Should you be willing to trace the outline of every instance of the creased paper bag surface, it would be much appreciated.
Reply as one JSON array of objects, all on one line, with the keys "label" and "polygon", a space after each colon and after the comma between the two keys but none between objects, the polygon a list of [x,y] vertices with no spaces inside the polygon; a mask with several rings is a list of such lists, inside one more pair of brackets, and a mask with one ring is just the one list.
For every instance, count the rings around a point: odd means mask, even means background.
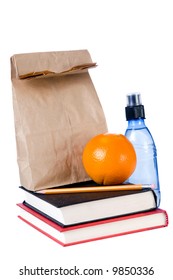
[{"label": "creased paper bag surface", "polygon": [[79,182],[90,180],[84,169],[82,162],[82,153],[85,145],[92,137],[100,133],[107,132],[107,126],[103,110],[87,68],[95,66],[87,50],[81,50],[79,51],[53,52],[24,54],[15,55],[11,57],[11,71],[14,113],[17,153],[17,158],[21,184],[26,188],[33,191],[41,189],[64,185]]}]

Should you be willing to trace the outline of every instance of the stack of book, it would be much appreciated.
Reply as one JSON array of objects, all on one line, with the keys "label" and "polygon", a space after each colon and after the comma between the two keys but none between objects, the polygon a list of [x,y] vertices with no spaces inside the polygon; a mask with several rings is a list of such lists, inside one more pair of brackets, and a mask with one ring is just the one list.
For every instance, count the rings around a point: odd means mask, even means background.
[{"label": "stack of book", "polygon": [[105,187],[97,186],[94,182],[90,181],[91,182],[79,183],[68,186],[60,187],[57,189],[48,189],[44,191],[36,192],[30,191],[20,186],[21,191],[25,193],[25,198],[23,202],[17,204],[19,212],[18,218],[63,246],[67,246],[107,238],[148,230],[164,227],[168,225],[168,216],[165,210],[157,208],[156,198],[152,187],[148,186],[143,187],[134,185],[133,189],[128,186],[123,185],[118,188],[109,186]]}]

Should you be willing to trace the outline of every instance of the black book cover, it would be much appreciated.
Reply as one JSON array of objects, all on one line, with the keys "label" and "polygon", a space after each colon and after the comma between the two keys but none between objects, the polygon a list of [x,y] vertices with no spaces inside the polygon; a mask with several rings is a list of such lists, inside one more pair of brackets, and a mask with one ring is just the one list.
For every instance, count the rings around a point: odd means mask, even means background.
[{"label": "black book cover", "polygon": [[[48,203],[51,204],[56,207],[59,208],[71,205],[87,202],[103,199],[111,198],[115,197],[128,195],[135,194],[140,194],[141,192],[145,192],[152,191],[151,188],[143,188],[142,190],[114,191],[94,192],[74,193],[54,194],[43,194],[37,193],[33,191],[30,191],[21,186],[20,188],[24,190],[26,192],[28,192],[39,199],[43,200]],[[81,183],[79,183],[63,186],[64,189],[66,187],[75,187],[80,186],[78,187],[87,186],[96,186],[97,184],[91,181],[87,182]],[[61,188],[62,188],[62,187],[58,187]]]}]

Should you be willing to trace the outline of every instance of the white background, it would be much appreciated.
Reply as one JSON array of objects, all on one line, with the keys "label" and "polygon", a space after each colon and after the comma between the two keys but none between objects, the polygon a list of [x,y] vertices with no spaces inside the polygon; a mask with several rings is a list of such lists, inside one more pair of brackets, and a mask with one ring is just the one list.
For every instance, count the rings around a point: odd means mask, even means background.
[{"label": "white background", "polygon": [[[0,274],[2,279],[30,279],[29,277],[19,276],[19,269],[25,266],[32,268],[40,267],[49,268],[63,267],[70,268],[75,265],[81,268],[98,268],[109,269],[110,273],[103,276],[85,276],[80,279],[137,279],[137,276],[113,276],[111,268],[115,266],[143,266],[154,267],[155,272],[154,276],[140,277],[139,279],[150,279],[155,280],[172,279],[172,253],[173,249],[172,202],[173,198],[172,169],[173,150],[172,145],[172,136],[173,52],[173,8],[172,1],[164,0],[113,0],[89,0],[85,1],[77,0],[32,0],[28,1],[18,0],[7,0],[0,3],[0,177],[1,181],[0,218],[0,249],[1,261]],[[18,192],[19,181],[15,140],[10,73],[10,58],[13,54],[42,51],[76,50],[76,49],[88,49],[93,59],[98,65],[97,69],[89,70],[96,88],[106,116],[110,132],[124,133],[127,124],[125,120],[124,108],[126,104],[126,94],[135,91],[141,92],[147,118],[146,123],[152,132],[157,146],[159,170],[162,197],[161,208],[166,209],[169,215],[169,227],[162,229],[64,248],[17,220],[15,203],[21,202]],[[35,276],[35,279],[49,279],[48,276]],[[55,280],[57,276],[49,278]]]}]

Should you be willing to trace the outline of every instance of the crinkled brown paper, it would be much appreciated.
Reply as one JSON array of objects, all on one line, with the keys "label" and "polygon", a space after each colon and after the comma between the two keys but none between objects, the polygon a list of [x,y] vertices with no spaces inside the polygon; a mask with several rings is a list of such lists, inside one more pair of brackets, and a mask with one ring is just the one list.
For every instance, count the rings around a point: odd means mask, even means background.
[{"label": "crinkled brown paper", "polygon": [[88,71],[89,68],[97,65],[92,62],[90,55],[87,50],[81,50],[77,51],[49,52],[38,53],[17,54],[11,57],[11,72],[14,114],[18,163],[21,185],[32,191],[79,182],[90,180],[84,169],[82,162],[82,154],[84,147],[89,140],[96,135],[102,133],[107,132],[107,127],[105,117],[99,99]]}]

